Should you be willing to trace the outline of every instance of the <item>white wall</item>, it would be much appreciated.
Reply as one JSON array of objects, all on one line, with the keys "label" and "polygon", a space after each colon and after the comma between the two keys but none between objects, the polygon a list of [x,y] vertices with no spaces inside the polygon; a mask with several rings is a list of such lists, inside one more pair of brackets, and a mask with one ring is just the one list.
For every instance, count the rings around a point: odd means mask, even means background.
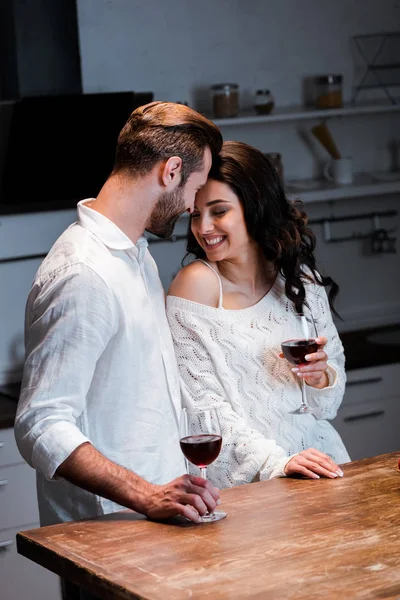
[{"label": "white wall", "polygon": [[82,58],[83,87],[87,91],[136,90],[153,90],[157,99],[188,101],[192,105],[201,109],[208,105],[208,94],[202,95],[210,84],[225,81],[239,82],[244,95],[243,104],[251,104],[248,97],[258,88],[271,88],[279,105],[299,104],[301,100],[303,76],[330,72],[344,73],[346,98],[350,96],[353,71],[350,37],[356,34],[396,30],[400,23],[400,8],[397,0],[178,0],[172,3],[161,0],[78,0],[78,17]]},{"label": "white wall", "polygon": [[[303,99],[303,81],[307,77],[323,73],[342,73],[344,77],[344,98],[350,100],[355,78],[359,79],[365,68],[351,41],[352,35],[393,30],[400,25],[400,9],[397,0],[230,0],[176,0],[172,4],[161,0],[78,0],[78,20],[81,44],[83,89],[87,92],[120,90],[153,91],[156,99],[187,102],[196,109],[210,111],[209,85],[223,81],[233,81],[240,85],[242,107],[252,106],[254,92],[259,88],[270,88],[278,106],[301,104]],[[228,139],[241,139],[267,152],[280,152],[284,155],[285,174],[292,179],[319,173],[318,158],[323,159],[325,155],[317,148],[310,148],[303,140],[313,123],[302,124],[271,124],[267,127],[230,128],[225,131]],[[389,141],[394,136],[394,124],[400,131],[400,118],[376,117],[352,119],[350,130],[348,119],[336,120],[332,127],[341,152],[353,156],[356,170],[385,169],[390,165]],[[364,90],[359,100],[369,98]],[[386,98],[380,90],[375,96]]]},{"label": "white wall", "polygon": [[[400,6],[397,0],[224,0],[176,0],[172,4],[157,0],[149,3],[141,0],[78,0],[78,16],[82,54],[83,88],[88,92],[123,89],[152,90],[156,99],[186,101],[197,109],[210,110],[209,85],[223,81],[232,81],[240,84],[242,107],[251,106],[253,93],[258,88],[270,88],[279,106],[301,104],[304,78],[321,73],[342,73],[344,77],[344,98],[350,100],[354,83],[363,73],[363,64],[351,41],[352,35],[397,30],[400,23]],[[359,242],[324,244],[317,227],[319,261],[341,285],[340,307],[347,320],[341,327],[353,327],[358,321],[368,323],[400,318],[400,285],[398,255],[369,256],[367,243]],[[286,179],[318,176],[327,153],[310,139],[310,129],[317,122],[277,123],[236,127],[233,120],[231,126],[222,128],[225,139],[238,139],[254,145],[266,152],[282,152]],[[389,170],[392,164],[390,142],[400,138],[400,113],[393,115],[372,115],[329,120],[329,126],[342,154],[353,156],[355,171]],[[307,206],[310,218],[399,208],[399,194],[390,197],[350,200]],[[161,275],[167,285],[183,254],[184,243],[174,245],[158,244],[152,250],[159,262]],[[335,226],[334,232],[369,231],[370,222],[359,221]],[[391,222],[382,220],[382,226],[399,228],[400,221],[398,217]],[[372,100],[372,96],[362,92],[360,101]],[[380,90],[373,95],[384,100],[384,93]]]},{"label": "white wall", "polygon": [[[306,76],[329,72],[344,73],[345,99],[350,99],[354,72],[350,35],[399,29],[400,11],[398,0],[204,0],[176,0],[172,4],[159,0],[77,0],[84,91],[153,90],[156,99],[187,101],[198,109],[209,108],[208,86],[216,82],[233,81],[241,85],[243,106],[250,105],[253,92],[260,87],[271,89],[279,106],[299,104],[302,98],[302,80]],[[362,242],[324,244],[317,229],[319,262],[342,286],[339,308],[347,320],[341,328],[400,320],[399,255],[369,256]],[[283,156],[286,178],[306,177],[318,174],[321,164],[327,157],[318,146],[307,142],[312,122],[223,128],[225,139],[239,139],[255,145],[264,151],[280,151]],[[331,120],[329,125],[342,153],[353,156],[357,171],[388,169],[390,165],[389,142],[400,137],[400,116],[379,115]],[[28,261],[0,265],[0,383],[6,372],[15,374],[20,367],[23,355],[22,335],[25,298],[38,262]],[[57,236],[74,218],[73,211],[0,218],[0,257],[46,251]],[[307,206],[310,218],[400,207],[398,194],[388,197],[342,201]],[[152,251],[159,265],[161,277],[166,287],[178,269],[184,252],[184,242],[154,244]],[[354,222],[348,226],[336,226],[335,233],[361,230],[366,231],[370,223]],[[399,228],[400,221],[398,217],[390,223],[383,221],[381,225]],[[179,223],[179,230],[185,230],[185,223]]]}]

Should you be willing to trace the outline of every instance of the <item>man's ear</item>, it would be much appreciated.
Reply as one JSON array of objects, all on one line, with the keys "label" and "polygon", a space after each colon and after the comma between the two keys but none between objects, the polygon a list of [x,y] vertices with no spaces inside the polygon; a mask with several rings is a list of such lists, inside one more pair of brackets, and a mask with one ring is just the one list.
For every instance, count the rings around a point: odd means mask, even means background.
[{"label": "man's ear", "polygon": [[177,156],[171,157],[165,162],[161,172],[162,183],[167,187],[176,187],[180,184],[182,172],[182,159]]}]

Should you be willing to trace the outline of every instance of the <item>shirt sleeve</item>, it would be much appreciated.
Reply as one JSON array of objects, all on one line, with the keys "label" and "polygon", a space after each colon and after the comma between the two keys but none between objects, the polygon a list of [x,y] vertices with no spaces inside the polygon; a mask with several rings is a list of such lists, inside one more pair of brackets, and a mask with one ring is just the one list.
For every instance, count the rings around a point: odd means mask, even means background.
[{"label": "shirt sleeve", "polygon": [[224,488],[285,475],[284,468],[291,457],[287,456],[283,448],[277,445],[275,441],[264,437],[262,433],[249,426],[234,405],[240,406],[240,398],[234,399],[232,391],[227,389],[229,378],[229,367],[216,340],[214,325],[210,319],[205,324],[199,315],[194,316],[187,312],[167,307],[167,313],[175,348],[180,375],[182,400],[184,407],[208,406],[216,407],[222,431],[223,443],[220,454],[216,461],[207,467],[208,478],[217,486]]},{"label": "shirt sleeve", "polygon": [[317,332],[319,336],[324,336],[328,339],[325,349],[328,356],[328,386],[321,390],[307,385],[307,400],[312,408],[315,418],[320,419],[334,419],[338,409],[343,399],[346,381],[344,349],[336,328],[333,322],[331,311],[326,292],[324,287],[314,283],[312,284],[306,284],[307,303],[309,307],[316,324]]},{"label": "shirt sleeve", "polygon": [[15,437],[21,454],[28,463],[49,479],[53,478],[58,467],[80,444],[89,441],[76,424],[86,405],[86,396],[90,387],[96,363],[113,333],[113,316],[111,292],[100,277],[85,265],[78,264],[54,275],[42,285],[35,283],[28,298],[26,309],[25,342],[26,352],[21,393],[15,423]]}]

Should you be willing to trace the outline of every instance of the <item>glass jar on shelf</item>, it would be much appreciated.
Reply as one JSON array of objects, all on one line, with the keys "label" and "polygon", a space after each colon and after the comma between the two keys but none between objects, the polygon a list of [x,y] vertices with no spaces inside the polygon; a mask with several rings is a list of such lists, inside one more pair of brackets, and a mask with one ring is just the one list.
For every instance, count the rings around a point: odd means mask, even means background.
[{"label": "glass jar on shelf", "polygon": [[239,85],[234,83],[225,83],[223,84],[218,84],[211,86],[212,101],[214,116],[217,118],[228,118],[237,116],[239,112]]},{"label": "glass jar on shelf", "polygon": [[254,108],[258,115],[266,115],[271,113],[275,105],[275,101],[269,89],[258,89],[255,95],[254,104]]},{"label": "glass jar on shelf", "polygon": [[343,106],[342,91],[342,83],[343,79],[342,75],[323,75],[315,78],[316,108],[321,109],[329,109],[340,108]]}]

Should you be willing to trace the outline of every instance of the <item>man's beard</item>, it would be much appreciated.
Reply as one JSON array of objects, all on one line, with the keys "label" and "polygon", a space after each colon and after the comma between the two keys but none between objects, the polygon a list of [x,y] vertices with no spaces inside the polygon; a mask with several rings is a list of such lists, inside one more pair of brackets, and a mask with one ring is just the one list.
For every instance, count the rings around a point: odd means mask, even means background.
[{"label": "man's beard", "polygon": [[146,226],[146,230],[155,235],[162,238],[167,238],[171,236],[173,232],[176,223],[181,214],[185,212],[184,187],[182,186],[172,192],[163,192],[159,197]]}]

